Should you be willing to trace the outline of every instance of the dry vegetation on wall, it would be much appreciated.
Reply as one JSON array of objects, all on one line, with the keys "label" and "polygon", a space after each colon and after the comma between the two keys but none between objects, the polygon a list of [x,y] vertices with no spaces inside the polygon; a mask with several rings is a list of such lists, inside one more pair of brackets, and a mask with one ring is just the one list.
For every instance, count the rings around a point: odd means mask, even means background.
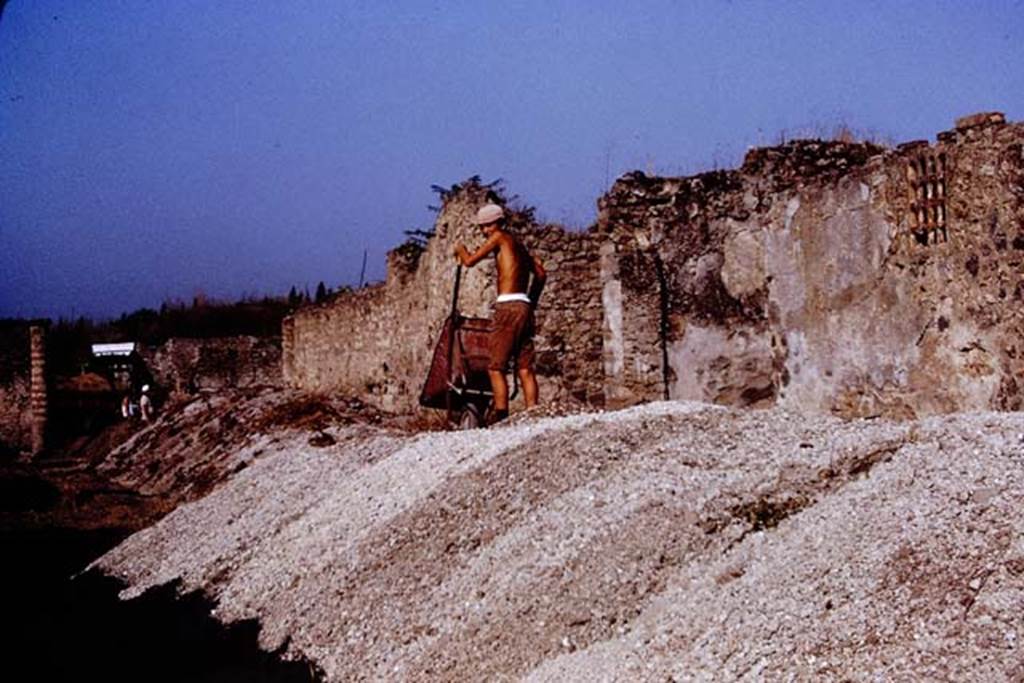
[{"label": "dry vegetation on wall", "polygon": [[[757,129],[756,144],[749,144],[744,148],[731,145],[723,145],[716,148],[708,159],[691,159],[685,162],[666,162],[650,157],[642,170],[638,169],[629,173],[640,172],[650,176],[671,177],[696,176],[714,172],[728,171],[736,168],[748,151],[784,146],[794,143],[833,143],[870,145],[882,150],[893,150],[898,144],[898,140],[890,133],[875,129],[856,126],[846,119],[839,118],[831,121],[824,120],[805,123],[796,123],[779,129],[773,133],[761,129]],[[609,189],[615,179],[606,175],[605,186]]]},{"label": "dry vegetation on wall", "polygon": [[792,141],[803,140],[833,141],[844,143],[866,143],[889,149],[894,148],[898,142],[891,134],[878,130],[858,127],[845,120],[838,120],[831,122],[822,121],[806,124],[800,124],[779,130],[773,142],[776,146],[785,144]]}]

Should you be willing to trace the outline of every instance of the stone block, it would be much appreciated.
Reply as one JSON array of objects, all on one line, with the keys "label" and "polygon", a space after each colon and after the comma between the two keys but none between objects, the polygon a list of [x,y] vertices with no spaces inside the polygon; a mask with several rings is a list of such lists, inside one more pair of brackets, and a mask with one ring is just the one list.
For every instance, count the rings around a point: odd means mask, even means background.
[{"label": "stone block", "polygon": [[961,117],[956,119],[955,126],[958,131],[963,131],[972,128],[991,125],[1000,125],[1005,124],[1005,115],[1001,112],[981,112]]}]

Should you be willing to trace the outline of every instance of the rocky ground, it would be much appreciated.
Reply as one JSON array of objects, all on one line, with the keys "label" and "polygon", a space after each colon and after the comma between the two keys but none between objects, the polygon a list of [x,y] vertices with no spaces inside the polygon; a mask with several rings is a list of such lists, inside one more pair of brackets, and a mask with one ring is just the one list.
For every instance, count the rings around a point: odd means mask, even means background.
[{"label": "rocky ground", "polygon": [[204,392],[166,406],[153,424],[121,420],[97,433],[55,444],[39,458],[6,458],[0,466],[0,529],[117,529],[136,530],[149,525],[179,505],[202,496],[247,464],[246,458],[260,450],[246,447],[298,434],[312,443],[331,438],[319,430],[328,425],[338,428],[347,424],[383,425],[407,431],[417,426],[406,420],[381,414],[359,401],[337,397],[320,397],[269,387]]},{"label": "rocky ground", "polygon": [[[186,503],[96,561],[95,568],[124,581],[124,599],[176,581],[180,592],[201,591],[214,602],[214,616],[226,623],[257,619],[262,647],[309,660],[327,679],[446,680],[1024,680],[1024,515],[1024,414],[966,414],[911,422],[849,421],[774,411],[736,411],[693,403],[657,403],[614,413],[521,416],[491,431],[410,433],[392,424],[370,424],[286,401],[236,424],[238,439],[221,445],[194,441],[194,434],[143,434],[96,465],[139,491],[175,490],[190,481]],[[176,461],[154,463],[145,453],[180,438]]]}]

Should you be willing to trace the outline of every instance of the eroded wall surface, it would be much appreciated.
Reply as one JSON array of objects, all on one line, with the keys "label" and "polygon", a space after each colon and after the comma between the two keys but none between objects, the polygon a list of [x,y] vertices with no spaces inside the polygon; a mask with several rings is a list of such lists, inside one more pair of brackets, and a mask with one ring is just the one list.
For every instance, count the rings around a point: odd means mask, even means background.
[{"label": "eroded wall surface", "polygon": [[752,151],[740,169],[686,178],[649,178],[636,172],[619,180],[602,202],[599,229],[605,240],[602,274],[607,301],[605,327],[606,391],[619,404],[668,396],[737,405],[787,404],[802,410],[830,411],[842,414],[903,416],[985,408],[1020,409],[1022,364],[1019,357],[1024,240],[1022,126],[1003,124],[1000,116],[977,116],[958,121],[958,129],[941,134],[937,143],[915,142],[887,151],[865,144],[811,141]]}]

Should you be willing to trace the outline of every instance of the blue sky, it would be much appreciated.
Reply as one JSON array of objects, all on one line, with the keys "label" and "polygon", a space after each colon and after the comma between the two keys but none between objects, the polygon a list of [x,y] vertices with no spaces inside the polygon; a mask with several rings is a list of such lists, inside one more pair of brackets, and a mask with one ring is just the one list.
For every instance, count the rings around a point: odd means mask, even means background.
[{"label": "blue sky", "polygon": [[595,220],[596,200],[620,174],[636,168],[669,175],[737,165],[747,148],[798,135],[828,134],[840,124],[897,142],[933,136],[961,115],[982,110],[1003,110],[1012,121],[1024,117],[1024,1],[978,2],[560,2],[351,2],[10,0],[0,19],[0,316],[108,316],[198,294],[227,299],[287,291],[290,286],[357,282],[364,249],[369,252],[368,277],[383,277],[385,251],[404,240],[403,229],[430,227],[431,184],[449,185],[473,175],[499,179],[547,219],[583,228]]}]

